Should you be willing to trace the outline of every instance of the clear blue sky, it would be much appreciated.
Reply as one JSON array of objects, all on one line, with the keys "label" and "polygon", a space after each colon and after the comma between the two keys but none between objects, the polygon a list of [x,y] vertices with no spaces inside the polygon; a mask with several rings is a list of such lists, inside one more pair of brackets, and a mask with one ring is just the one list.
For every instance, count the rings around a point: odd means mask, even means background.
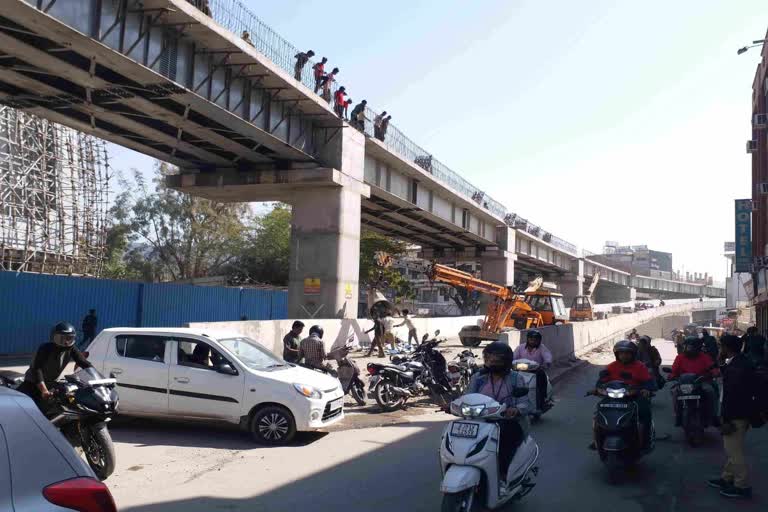
[{"label": "clear blue sky", "polygon": [[[733,199],[750,196],[750,158],[743,148],[750,135],[751,84],[759,57],[759,47],[737,57],[736,49],[765,35],[768,24],[768,4],[763,0],[599,1],[461,1],[393,0],[386,2],[333,3],[310,0],[246,1],[250,8],[275,30],[304,51],[311,48],[341,69],[339,79],[356,101],[366,98],[375,109],[389,111],[398,127],[442,161],[509,208],[563,238],[597,252],[608,239],[674,252],[674,267],[692,271],[707,271],[724,278],[723,241],[733,240]],[[151,160],[123,148],[114,153],[116,168],[151,168]]]}]

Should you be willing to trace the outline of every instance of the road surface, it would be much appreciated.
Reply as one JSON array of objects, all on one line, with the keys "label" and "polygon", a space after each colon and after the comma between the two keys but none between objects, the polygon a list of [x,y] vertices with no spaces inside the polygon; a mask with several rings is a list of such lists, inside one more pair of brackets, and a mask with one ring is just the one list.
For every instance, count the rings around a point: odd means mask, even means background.
[{"label": "road surface", "polygon": [[[257,447],[236,431],[172,424],[135,422],[112,429],[117,444],[118,470],[108,481],[122,512],[272,511],[277,512],[360,510],[368,512],[434,512],[440,510],[439,473],[437,454],[439,437],[447,416],[429,411],[403,416],[399,424],[302,436],[300,445],[273,449]],[[705,485],[705,479],[718,475],[723,456],[719,436],[712,430],[705,445],[694,449],[685,445],[680,429],[674,429],[667,388],[653,401],[658,433],[670,435],[621,485],[609,485],[596,453],[588,450],[595,399],[583,397],[584,391],[593,385],[601,364],[611,360],[612,353],[592,354],[588,364],[566,375],[557,385],[558,404],[533,429],[542,451],[538,486],[523,501],[502,510],[548,511],[557,510],[642,512],[768,510],[768,493],[764,484],[768,475],[768,434],[765,429],[750,432],[749,441],[756,496],[751,503],[733,503]],[[675,353],[670,343],[655,340],[668,364]]]}]

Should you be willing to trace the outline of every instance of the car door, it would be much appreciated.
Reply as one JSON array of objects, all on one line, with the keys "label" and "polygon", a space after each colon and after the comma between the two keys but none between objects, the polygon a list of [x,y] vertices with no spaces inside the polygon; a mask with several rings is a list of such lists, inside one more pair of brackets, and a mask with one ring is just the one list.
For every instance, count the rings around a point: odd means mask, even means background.
[{"label": "car door", "polygon": [[168,382],[170,359],[171,338],[158,334],[117,334],[110,342],[104,367],[107,374],[113,374],[117,380],[119,397],[119,412],[127,413],[167,415],[168,411]]},{"label": "car door", "polygon": [[[237,422],[242,414],[242,405],[245,377],[242,371],[209,342],[193,338],[176,338],[172,344],[173,350],[169,384],[169,414],[200,418],[220,419]],[[225,363],[237,373],[235,374],[223,373],[216,369]]]}]

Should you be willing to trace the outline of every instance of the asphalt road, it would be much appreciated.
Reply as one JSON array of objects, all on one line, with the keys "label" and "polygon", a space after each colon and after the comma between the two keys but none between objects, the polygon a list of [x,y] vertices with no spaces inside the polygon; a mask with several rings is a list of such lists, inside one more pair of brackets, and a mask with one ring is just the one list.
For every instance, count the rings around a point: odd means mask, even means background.
[{"label": "asphalt road", "polygon": [[[298,446],[271,449],[256,447],[234,430],[212,430],[208,427],[155,423],[117,424],[113,430],[118,452],[118,471],[108,480],[122,512],[270,511],[282,512],[347,510],[351,507],[368,512],[432,512],[440,510],[438,451],[439,437],[447,416],[431,412],[406,416],[398,424],[302,436]],[[538,486],[522,501],[502,510],[550,511],[559,510],[643,512],[768,510],[768,493],[764,484],[768,475],[768,428],[750,432],[749,441],[756,497],[749,503],[729,501],[705,485],[706,479],[717,475],[724,458],[718,433],[711,431],[705,444],[694,449],[685,445],[681,431],[673,427],[670,398],[665,388],[654,401],[654,416],[659,434],[670,434],[620,485],[610,485],[596,453],[588,450],[595,399],[582,396],[593,385],[601,364],[611,359],[611,354],[593,354],[590,363],[568,374],[557,385],[558,404],[533,429],[542,451]],[[667,363],[674,354],[670,343],[656,340]]]}]

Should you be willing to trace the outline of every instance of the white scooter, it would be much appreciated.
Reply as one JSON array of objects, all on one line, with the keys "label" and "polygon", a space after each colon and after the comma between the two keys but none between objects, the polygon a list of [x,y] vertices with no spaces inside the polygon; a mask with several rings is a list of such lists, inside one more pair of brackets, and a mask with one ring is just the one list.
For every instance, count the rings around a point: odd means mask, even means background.
[{"label": "white scooter", "polygon": [[553,388],[548,376],[545,372],[547,389],[542,405],[538,403],[537,382],[537,375],[541,367],[540,363],[527,359],[517,359],[513,361],[513,369],[523,378],[529,390],[528,396],[532,407],[529,413],[531,417],[534,421],[538,421],[542,415],[554,406]]},{"label": "white scooter", "polygon": [[[441,512],[469,512],[473,510],[473,504],[477,502],[492,510],[497,508],[514,499],[520,499],[532,490],[538,471],[536,464],[539,454],[539,447],[529,434],[527,417],[507,421],[520,421],[524,434],[524,439],[518,448],[508,468],[505,481],[500,478],[498,463],[498,449],[500,429],[497,422],[503,420],[507,406],[500,404],[492,398],[481,394],[474,393],[460,397],[451,403],[450,413],[463,419],[449,422],[442,436],[440,453],[442,475],[441,490],[443,497]],[[515,397],[525,396],[527,389],[515,389]]]}]

